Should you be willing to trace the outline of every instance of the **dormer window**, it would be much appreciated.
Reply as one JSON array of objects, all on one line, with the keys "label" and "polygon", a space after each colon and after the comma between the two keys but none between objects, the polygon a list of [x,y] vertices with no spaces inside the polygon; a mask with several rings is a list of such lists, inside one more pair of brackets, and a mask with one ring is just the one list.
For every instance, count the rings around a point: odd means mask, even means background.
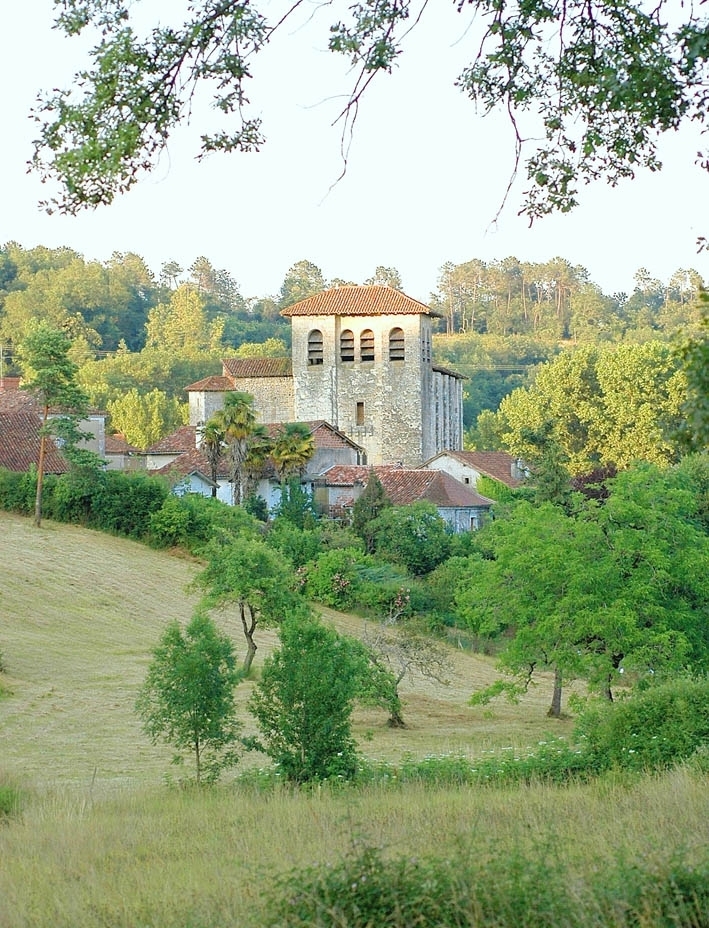
[{"label": "dormer window", "polygon": [[397,327],[391,330],[389,338],[389,361],[401,361],[405,360],[405,338],[403,329]]},{"label": "dormer window", "polygon": [[361,333],[360,340],[360,360],[363,362],[371,362],[375,360],[374,337],[374,332],[370,329],[366,329]]},{"label": "dormer window", "polygon": [[321,331],[316,329],[311,331],[308,336],[308,365],[323,365],[323,336]]},{"label": "dormer window", "polygon": [[350,329],[342,331],[340,338],[340,358],[342,362],[354,362],[355,358],[355,345],[354,334]]}]

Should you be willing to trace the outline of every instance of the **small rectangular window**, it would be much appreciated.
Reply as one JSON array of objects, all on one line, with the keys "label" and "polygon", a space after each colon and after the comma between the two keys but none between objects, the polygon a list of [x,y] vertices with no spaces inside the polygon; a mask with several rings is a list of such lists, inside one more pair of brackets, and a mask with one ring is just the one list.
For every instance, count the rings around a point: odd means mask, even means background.
[{"label": "small rectangular window", "polygon": [[360,426],[364,425],[365,417],[364,402],[356,402],[356,417],[355,419],[356,425]]}]

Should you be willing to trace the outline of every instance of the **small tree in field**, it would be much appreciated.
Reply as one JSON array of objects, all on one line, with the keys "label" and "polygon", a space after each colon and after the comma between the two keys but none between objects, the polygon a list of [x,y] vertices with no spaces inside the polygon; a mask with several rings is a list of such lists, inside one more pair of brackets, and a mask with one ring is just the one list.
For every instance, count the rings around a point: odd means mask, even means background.
[{"label": "small tree in field", "polygon": [[207,565],[195,578],[195,585],[205,591],[203,606],[208,610],[236,607],[246,642],[247,650],[242,669],[243,676],[248,676],[257,649],[255,633],[258,626],[274,626],[300,607],[300,597],[294,592],[295,578],[294,572],[281,556],[258,538],[249,536],[231,539],[228,544],[214,544],[209,551]]},{"label": "small tree in field", "polygon": [[[87,435],[78,429],[78,422],[87,411],[88,399],[76,382],[77,367],[68,356],[72,343],[65,333],[42,322],[33,326],[19,347],[18,352],[23,371],[23,388],[33,393],[40,403],[42,414],[39,455],[37,465],[37,478],[35,512],[34,522],[38,528],[41,524],[44,465],[47,436],[53,434],[63,440],[65,457],[78,464],[97,464],[98,458],[91,453],[76,449],[76,445]],[[60,414],[50,418],[50,410],[54,410]]]},{"label": "small tree in field", "polygon": [[249,707],[257,721],[263,739],[252,743],[281,767],[287,779],[299,783],[321,780],[336,776],[352,779],[357,769],[357,758],[350,719],[354,703],[363,691],[363,682],[371,673],[365,648],[352,646],[352,641],[311,617],[287,620],[280,628],[281,646],[265,661],[261,680],[254,690]]},{"label": "small tree in field", "polygon": [[[177,621],[171,622],[153,653],[153,660],[136,703],[136,709],[143,722],[143,728],[155,744],[161,740],[180,750],[189,749],[194,757],[196,782],[216,780],[221,770],[236,763],[237,757],[235,747],[239,727],[235,716],[234,691],[240,679],[230,638],[219,632],[209,616],[197,612],[183,632]],[[182,763],[182,755],[178,753],[172,762]]]}]

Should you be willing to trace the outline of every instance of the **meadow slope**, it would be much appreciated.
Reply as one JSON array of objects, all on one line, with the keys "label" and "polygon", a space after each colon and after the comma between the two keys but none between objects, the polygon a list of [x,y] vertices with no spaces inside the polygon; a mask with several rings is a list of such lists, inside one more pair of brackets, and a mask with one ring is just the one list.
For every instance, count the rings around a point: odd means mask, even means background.
[{"label": "meadow slope", "polygon": [[[46,521],[40,529],[23,517],[0,513],[0,616],[0,642],[11,696],[0,702],[0,733],[5,771],[40,789],[55,785],[100,791],[158,782],[169,766],[170,749],[152,746],[142,733],[133,709],[136,692],[145,676],[151,652],[168,620],[188,621],[198,598],[188,587],[199,567],[195,561],[104,534]],[[362,752],[369,756],[395,761],[403,756],[453,752],[473,756],[495,747],[533,745],[551,729],[557,734],[569,731],[570,722],[553,722],[545,717],[552,682],[544,678],[521,705],[498,704],[483,710],[466,705],[471,692],[497,676],[491,660],[451,646],[449,682],[446,686],[417,677],[402,684],[406,730],[388,730],[381,710],[358,711],[354,726]],[[365,633],[365,620],[322,608],[325,620],[353,636]],[[217,614],[218,623],[233,636],[238,653],[243,654],[243,639],[235,614]],[[274,630],[259,629],[255,672],[277,640]],[[247,730],[252,724],[244,706],[253,684],[247,681],[238,688],[237,696]],[[245,763],[263,762],[263,758],[252,756]]]}]

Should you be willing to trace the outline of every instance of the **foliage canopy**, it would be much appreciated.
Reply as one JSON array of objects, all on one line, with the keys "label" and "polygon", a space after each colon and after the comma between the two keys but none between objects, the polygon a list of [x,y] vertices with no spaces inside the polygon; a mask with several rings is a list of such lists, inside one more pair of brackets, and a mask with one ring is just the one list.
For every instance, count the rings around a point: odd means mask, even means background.
[{"label": "foliage canopy", "polygon": [[[213,781],[223,768],[236,762],[235,746],[238,730],[234,700],[234,690],[240,679],[230,639],[219,631],[208,616],[197,612],[183,632],[177,620],[168,626],[155,650],[147,676],[136,702],[136,709],[143,721],[144,730],[154,742],[162,740],[179,749],[190,749],[194,757],[196,782],[200,783],[204,777]],[[181,762],[178,754],[174,762]]]},{"label": "foliage canopy", "polygon": [[[531,219],[555,210],[568,211],[577,204],[580,184],[603,178],[612,184],[634,175],[639,167],[660,168],[657,137],[687,121],[706,121],[709,38],[701,10],[690,5],[676,11],[668,0],[661,0],[649,8],[639,0],[581,0],[514,2],[495,0],[453,0],[448,11],[460,14],[463,33],[476,44],[457,84],[484,113],[499,108],[507,111],[514,126],[518,167],[524,158],[528,183],[523,210]],[[40,126],[32,163],[44,179],[58,179],[64,189],[45,206],[68,213],[110,202],[152,168],[175,128],[189,119],[195,93],[203,86],[211,92],[214,109],[227,117],[226,127],[201,134],[201,153],[257,150],[264,141],[262,122],[248,95],[254,57],[298,11],[299,2],[275,12],[238,0],[192,0],[185,19],[162,22],[140,33],[137,8],[120,0],[61,0],[56,25],[71,37],[90,29],[101,37],[91,53],[91,65],[76,76],[73,89],[49,92],[40,102],[35,114]],[[342,113],[345,131],[352,126],[363,94],[378,72],[391,72],[403,50],[408,33],[434,13],[423,0],[403,0],[393,3],[360,0],[328,7],[334,19],[327,24],[329,50],[346,55],[355,70],[351,93]]]}]

